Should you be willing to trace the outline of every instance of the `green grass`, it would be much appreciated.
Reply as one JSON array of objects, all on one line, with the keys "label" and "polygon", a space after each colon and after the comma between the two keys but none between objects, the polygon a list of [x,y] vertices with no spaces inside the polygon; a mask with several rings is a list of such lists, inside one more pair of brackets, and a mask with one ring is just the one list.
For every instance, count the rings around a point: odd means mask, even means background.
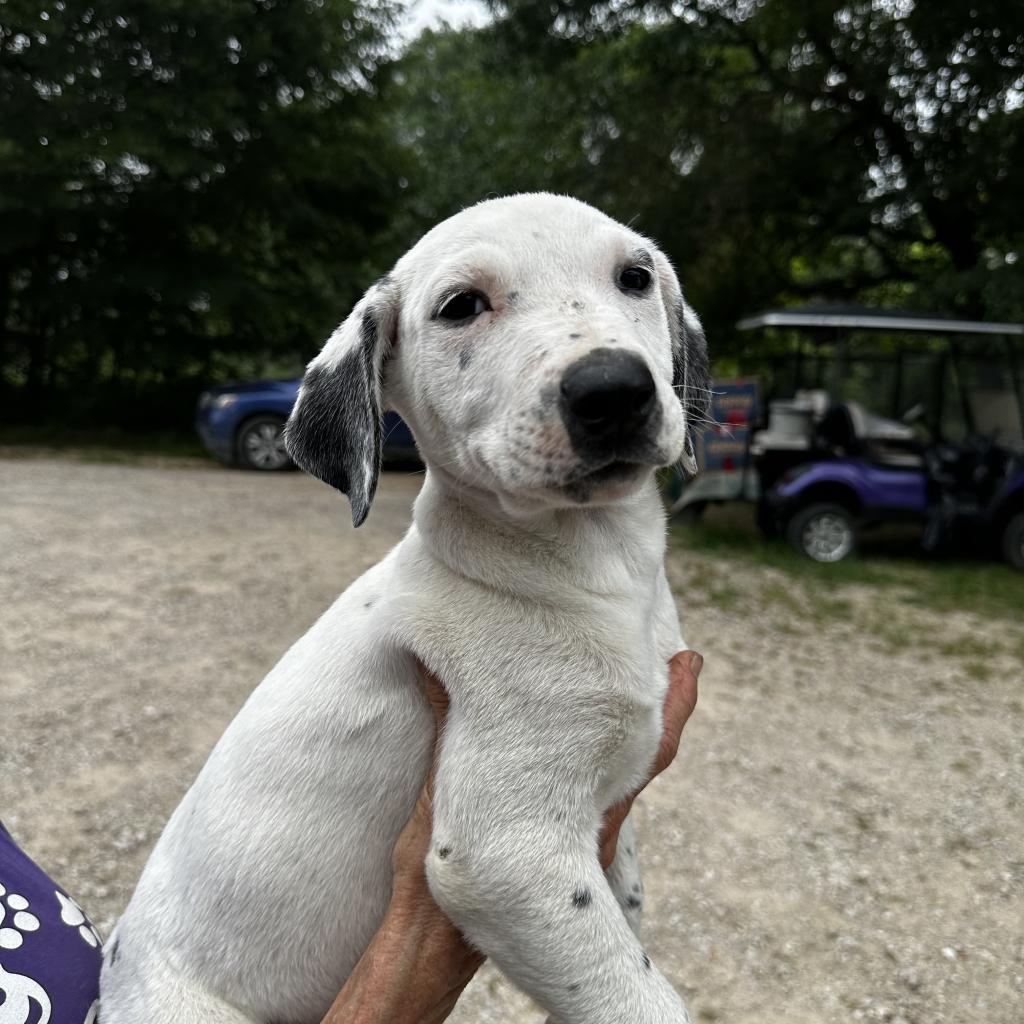
[{"label": "green grass", "polygon": [[[1024,574],[994,560],[959,558],[926,559],[917,552],[917,534],[914,530],[896,529],[867,534],[857,558],[837,564],[819,564],[795,554],[783,540],[764,541],[755,525],[751,505],[710,507],[700,523],[672,527],[673,546],[737,564],[772,568],[783,574],[785,582],[765,582],[758,590],[759,597],[822,621],[841,619],[852,609],[842,590],[853,585],[869,585],[886,591],[886,605],[894,601],[910,610],[915,607],[940,612],[967,611],[989,618],[1007,619],[1018,627],[1024,618]],[[718,579],[711,588],[737,587]]]},{"label": "green grass", "polygon": [[6,457],[28,456],[37,455],[41,450],[58,452],[69,457],[90,461],[113,462],[132,462],[143,456],[179,458],[210,458],[197,438],[175,432],[133,432],[115,428],[104,428],[91,430],[75,429],[59,426],[0,426],[0,445]]}]

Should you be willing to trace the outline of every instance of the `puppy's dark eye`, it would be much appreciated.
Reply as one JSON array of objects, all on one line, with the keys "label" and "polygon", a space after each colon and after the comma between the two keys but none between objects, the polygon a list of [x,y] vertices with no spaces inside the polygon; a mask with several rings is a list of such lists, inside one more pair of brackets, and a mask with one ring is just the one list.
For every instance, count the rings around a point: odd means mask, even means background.
[{"label": "puppy's dark eye", "polygon": [[639,292],[645,291],[648,287],[651,281],[651,275],[649,271],[641,267],[627,267],[619,274],[619,285],[623,290]]},{"label": "puppy's dark eye", "polygon": [[437,314],[439,318],[453,322],[469,320],[492,308],[486,296],[476,292],[462,292],[451,297],[439,310]]}]

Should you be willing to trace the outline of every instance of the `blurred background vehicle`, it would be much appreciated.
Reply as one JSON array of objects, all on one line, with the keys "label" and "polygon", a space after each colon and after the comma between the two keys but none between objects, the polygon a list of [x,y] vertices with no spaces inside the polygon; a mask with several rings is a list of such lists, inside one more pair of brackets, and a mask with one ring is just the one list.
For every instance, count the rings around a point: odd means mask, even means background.
[{"label": "blurred background vehicle", "polygon": [[[267,380],[227,385],[206,390],[200,395],[196,410],[196,428],[205,447],[219,461],[257,471],[280,471],[293,466],[284,446],[283,435],[284,425],[297,397],[301,379]],[[401,462],[419,461],[411,431],[397,413],[390,412],[385,415],[382,430],[384,441],[383,457],[386,461]]]},{"label": "blurred background vehicle", "polygon": [[827,307],[769,311],[740,321],[739,329],[785,331],[782,348],[746,361],[759,363],[771,397],[764,418],[758,380],[716,384],[712,410],[720,426],[705,428],[697,446],[703,474],[671,492],[671,513],[685,519],[697,519],[710,502],[744,501],[757,503],[757,521],[766,535],[784,534],[797,552],[822,562],[840,561],[853,553],[861,532],[892,521],[920,523],[924,550],[935,553],[973,545],[1001,554],[1013,565],[1024,570],[1024,396],[1021,347],[1024,325],[961,320],[893,311]]}]

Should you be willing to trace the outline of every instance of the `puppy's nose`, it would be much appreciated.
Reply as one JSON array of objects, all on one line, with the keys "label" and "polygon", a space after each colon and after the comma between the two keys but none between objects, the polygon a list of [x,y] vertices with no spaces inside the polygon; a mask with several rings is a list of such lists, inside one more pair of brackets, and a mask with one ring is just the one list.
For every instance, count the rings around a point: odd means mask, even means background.
[{"label": "puppy's nose", "polygon": [[633,354],[618,349],[602,348],[594,350],[567,367],[561,382],[562,414],[571,434],[581,435],[594,442],[614,443],[635,433],[648,422],[655,405],[655,382],[644,360]]}]

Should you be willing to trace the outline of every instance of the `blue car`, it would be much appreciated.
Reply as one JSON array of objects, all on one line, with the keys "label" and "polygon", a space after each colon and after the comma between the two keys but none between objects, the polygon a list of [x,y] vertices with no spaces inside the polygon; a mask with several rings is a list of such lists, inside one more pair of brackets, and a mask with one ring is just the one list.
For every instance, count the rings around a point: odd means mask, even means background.
[{"label": "blue car", "polygon": [[[280,471],[293,466],[283,444],[283,428],[298,395],[300,379],[270,380],[235,384],[209,389],[199,396],[196,413],[196,428],[207,450],[220,461],[259,471]],[[384,459],[388,461],[418,460],[415,443],[408,427],[395,412],[386,414],[383,425]]]}]

